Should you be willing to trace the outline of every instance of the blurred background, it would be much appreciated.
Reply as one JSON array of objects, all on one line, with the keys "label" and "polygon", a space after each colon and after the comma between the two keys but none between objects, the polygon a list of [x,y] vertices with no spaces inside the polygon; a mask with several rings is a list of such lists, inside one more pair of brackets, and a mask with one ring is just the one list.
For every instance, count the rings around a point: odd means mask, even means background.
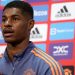
[{"label": "blurred background", "polygon": [[[65,75],[75,75],[75,0],[23,0],[21,1],[26,1],[30,3],[33,7],[34,11],[34,15],[35,25],[33,29],[31,31],[30,40],[34,42],[36,46],[40,48],[47,53],[55,58],[55,60],[56,60],[63,66],[65,73]],[[5,44],[1,31],[1,27],[2,11],[3,7],[9,2],[14,0],[0,0],[0,54],[3,54],[5,50],[6,46],[6,42]]]}]

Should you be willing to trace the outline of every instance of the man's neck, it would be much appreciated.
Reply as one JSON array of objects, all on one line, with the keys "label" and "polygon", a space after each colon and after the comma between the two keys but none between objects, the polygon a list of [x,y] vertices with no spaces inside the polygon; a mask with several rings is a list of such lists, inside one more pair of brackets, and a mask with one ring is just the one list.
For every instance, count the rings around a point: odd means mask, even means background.
[{"label": "man's neck", "polygon": [[29,41],[30,40],[26,40],[20,43],[15,45],[9,44],[7,44],[7,52],[10,60],[13,61],[13,56],[18,53],[20,53],[26,48],[27,48]]}]

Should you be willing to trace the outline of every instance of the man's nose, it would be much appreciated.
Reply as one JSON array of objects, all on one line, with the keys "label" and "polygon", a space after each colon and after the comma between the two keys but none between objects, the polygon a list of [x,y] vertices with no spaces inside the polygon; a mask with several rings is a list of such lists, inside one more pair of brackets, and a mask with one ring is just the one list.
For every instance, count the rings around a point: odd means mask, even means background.
[{"label": "man's nose", "polygon": [[12,24],[11,20],[7,20],[4,25],[6,27],[11,27]]}]

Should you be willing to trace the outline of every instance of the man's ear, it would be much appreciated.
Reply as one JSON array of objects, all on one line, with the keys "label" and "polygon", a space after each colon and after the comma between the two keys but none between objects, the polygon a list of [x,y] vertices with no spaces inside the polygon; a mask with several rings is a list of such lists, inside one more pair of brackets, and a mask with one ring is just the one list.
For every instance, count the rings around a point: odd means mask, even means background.
[{"label": "man's ear", "polygon": [[28,30],[30,31],[34,26],[34,20],[32,19],[31,18],[28,22]]}]

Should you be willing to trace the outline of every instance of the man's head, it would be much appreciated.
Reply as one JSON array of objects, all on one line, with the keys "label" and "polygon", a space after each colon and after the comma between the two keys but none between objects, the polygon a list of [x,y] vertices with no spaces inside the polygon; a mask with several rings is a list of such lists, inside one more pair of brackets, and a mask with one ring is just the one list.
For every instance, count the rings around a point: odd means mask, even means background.
[{"label": "man's head", "polygon": [[17,8],[19,8],[24,16],[25,15],[26,15],[27,12],[31,17],[32,19],[33,17],[33,10],[32,6],[28,3],[23,1],[13,1],[9,3],[4,7],[3,11],[8,8],[14,8],[12,7]]},{"label": "man's head", "polygon": [[28,2],[20,1],[13,1],[9,3],[4,7],[2,17],[2,30],[4,38],[7,43],[12,43],[16,42],[16,43],[24,40],[29,38],[30,32],[30,31],[34,25],[33,14],[33,9],[30,4],[26,3]]}]

